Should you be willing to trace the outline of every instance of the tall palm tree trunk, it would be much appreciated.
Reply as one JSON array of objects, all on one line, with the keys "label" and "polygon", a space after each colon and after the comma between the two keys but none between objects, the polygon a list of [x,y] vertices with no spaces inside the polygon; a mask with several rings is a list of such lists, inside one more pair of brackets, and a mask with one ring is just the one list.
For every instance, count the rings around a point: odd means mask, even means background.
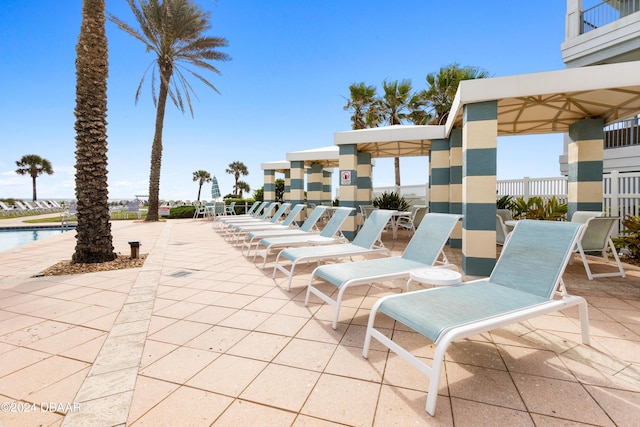
[{"label": "tall palm tree trunk", "polygon": [[81,29],[76,50],[76,106],[75,110],[76,122],[76,170],[77,226],[76,247],[72,259],[72,263],[97,263],[110,261],[116,258],[112,241],[110,217],[108,201],[107,166],[107,144],[106,121],[107,101],[108,49],[105,31],[105,0],[83,0]]},{"label": "tall palm tree trunk", "polygon": [[35,201],[37,200],[36,183],[36,176],[32,176],[32,200]]},{"label": "tall palm tree trunk", "polygon": [[395,186],[397,187],[397,191],[399,191],[401,185],[400,172],[400,161],[399,157],[395,157],[394,160],[395,181]]},{"label": "tall palm tree trunk", "polygon": [[168,83],[171,76],[171,72],[167,75],[162,72],[155,126],[155,132],[151,155],[149,194],[149,206],[146,221],[158,221],[159,193],[161,165],[163,145],[162,141],[163,125],[165,113],[166,103],[168,92]]}]

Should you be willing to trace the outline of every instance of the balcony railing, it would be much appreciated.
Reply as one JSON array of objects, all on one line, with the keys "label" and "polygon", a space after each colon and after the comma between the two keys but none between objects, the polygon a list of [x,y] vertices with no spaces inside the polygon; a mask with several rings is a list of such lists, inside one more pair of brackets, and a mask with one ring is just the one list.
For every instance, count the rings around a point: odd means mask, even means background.
[{"label": "balcony railing", "polygon": [[604,132],[604,148],[607,149],[631,146],[640,145],[640,118],[635,118],[621,121],[605,127]]},{"label": "balcony railing", "polygon": [[581,12],[582,17],[581,22],[581,34],[583,34],[608,24],[628,15],[640,11],[640,0],[609,0],[598,4]]}]

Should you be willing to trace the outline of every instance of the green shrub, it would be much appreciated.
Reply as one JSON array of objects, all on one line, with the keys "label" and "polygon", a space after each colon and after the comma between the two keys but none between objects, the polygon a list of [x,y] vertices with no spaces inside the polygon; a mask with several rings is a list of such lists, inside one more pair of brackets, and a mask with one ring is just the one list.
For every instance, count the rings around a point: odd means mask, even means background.
[{"label": "green shrub", "polygon": [[195,211],[195,206],[181,206],[175,207],[170,209],[169,219],[188,218],[193,218]]},{"label": "green shrub", "polygon": [[555,196],[545,202],[541,197],[537,196],[529,198],[526,202],[522,197],[517,198],[514,205],[515,214],[514,217],[521,219],[550,220],[564,220],[568,209],[567,204],[562,204],[558,202]]},{"label": "green shrub", "polygon": [[376,207],[382,209],[394,210],[403,211],[407,211],[411,209],[410,204],[401,196],[395,192],[384,192],[383,194],[375,198],[372,203]]},{"label": "green shrub", "polygon": [[613,240],[617,248],[627,248],[629,258],[636,259],[640,259],[640,217],[631,215],[627,215],[621,222],[626,229],[621,231],[621,236]]},{"label": "green shrub", "polygon": [[506,209],[511,210],[514,208],[515,202],[512,196],[506,195],[501,197],[496,201],[496,208],[499,209]]}]

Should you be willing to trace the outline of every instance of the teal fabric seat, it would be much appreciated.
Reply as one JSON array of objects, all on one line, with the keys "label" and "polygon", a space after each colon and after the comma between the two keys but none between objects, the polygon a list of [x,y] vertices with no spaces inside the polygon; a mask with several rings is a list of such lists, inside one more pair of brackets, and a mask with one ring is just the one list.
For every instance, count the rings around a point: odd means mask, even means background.
[{"label": "teal fabric seat", "polygon": [[[270,237],[262,239],[258,243],[258,247],[254,253],[254,260],[258,257],[263,257],[263,262],[262,267],[264,270],[267,259],[272,250],[298,246],[307,246],[314,242],[319,243],[332,243],[342,236],[340,229],[347,218],[355,209],[346,207],[338,207],[334,212],[331,218],[326,224],[320,233],[316,235],[297,235]],[[266,249],[260,250],[259,247],[263,247]]]},{"label": "teal fabric seat", "polygon": [[[424,218],[410,241],[401,256],[386,258],[348,262],[319,266],[313,271],[309,280],[305,301],[305,305],[308,305],[310,294],[314,294],[327,303],[334,307],[334,314],[332,328],[336,329],[342,298],[347,287],[373,283],[379,281],[407,277],[412,269],[431,267],[435,265],[448,265],[448,261],[443,251],[452,231],[462,216],[453,214],[428,213]],[[335,299],[314,285],[314,278],[320,278],[339,289]]]},{"label": "teal fabric seat", "polygon": [[305,204],[297,204],[290,210],[282,221],[278,222],[279,218],[277,212],[268,223],[260,224],[250,224],[236,227],[233,239],[234,243],[238,243],[241,237],[243,237],[250,232],[264,231],[269,230],[283,230],[290,229],[293,227],[297,227],[295,222],[296,218],[305,207]]},{"label": "teal fabric seat", "polygon": [[290,236],[293,235],[299,235],[318,234],[321,232],[316,225],[323,215],[326,209],[324,206],[316,206],[299,228],[289,227],[285,229],[272,229],[251,231],[246,234],[242,246],[241,251],[244,256],[244,248],[247,248],[247,257],[250,256],[251,249],[261,240],[266,238]]},{"label": "teal fabric seat", "polygon": [[[255,202],[247,214],[230,216],[220,219],[217,223],[219,228],[223,228],[229,223],[236,221],[253,218],[257,218],[260,213],[268,204],[268,202]],[[226,208],[223,208],[223,215],[226,210]]]},{"label": "teal fabric seat", "polygon": [[226,238],[232,240],[236,243],[240,235],[245,233],[249,230],[254,229],[260,229],[260,227],[275,225],[279,224],[280,220],[287,212],[291,208],[291,203],[282,203],[274,214],[267,218],[261,221],[252,221],[247,223],[243,222],[236,224],[232,224],[227,230]]},{"label": "teal fabric seat", "polygon": [[[363,357],[367,358],[372,338],[376,339],[405,359],[430,378],[425,411],[434,416],[440,375],[446,350],[451,342],[576,305],[579,309],[581,324],[582,342],[589,345],[589,334],[587,304],[584,298],[566,294],[561,278],[577,243],[587,227],[583,223],[525,220],[518,222],[510,236],[489,278],[454,286],[435,288],[384,297],[377,301],[372,308],[368,323],[363,352]],[[377,313],[383,313],[430,339],[436,346],[431,366],[419,359],[374,327]]]},{"label": "teal fabric seat", "polygon": [[[367,256],[378,253],[384,253],[389,256],[390,251],[384,247],[380,237],[382,232],[394,213],[396,211],[388,210],[376,209],[367,219],[357,235],[351,243],[333,244],[290,248],[282,250],[277,256],[273,272],[274,279],[278,270],[288,276],[287,289],[288,291],[290,288],[296,265],[301,262],[321,261],[331,259],[355,256]],[[284,260],[290,261],[289,268],[280,262]]]},{"label": "teal fabric seat", "polygon": [[224,225],[222,227],[222,231],[226,233],[238,226],[267,221],[272,217],[273,213],[278,207],[278,202],[272,202],[267,205],[262,211],[256,210],[255,217],[251,217],[229,216],[223,220]]}]

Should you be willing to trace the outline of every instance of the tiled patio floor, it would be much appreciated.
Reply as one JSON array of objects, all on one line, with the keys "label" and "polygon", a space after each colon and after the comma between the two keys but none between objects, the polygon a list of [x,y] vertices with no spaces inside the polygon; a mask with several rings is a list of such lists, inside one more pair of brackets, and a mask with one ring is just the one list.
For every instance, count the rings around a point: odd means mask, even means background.
[{"label": "tiled patio floor", "polygon": [[[427,378],[401,359],[375,342],[368,360],[361,357],[365,327],[370,307],[379,296],[403,290],[404,281],[353,288],[345,300],[337,330],[330,328],[332,311],[318,300],[304,307],[304,291],[312,265],[298,271],[291,292],[285,292],[283,275],[271,280],[271,268],[263,271],[241,255],[239,250],[223,240],[206,220],[174,220],[153,224],[134,221],[113,222],[115,251],[129,254],[128,240],[141,240],[141,252],[149,254],[143,268],[76,275],[33,278],[34,274],[74,253],[74,233],[67,233],[0,253],[0,426],[119,426],[244,426],[321,426],[326,425],[377,426],[439,425],[444,426],[555,426],[566,425],[637,426],[640,418],[640,268],[627,266],[628,278],[604,278],[589,282],[578,258],[564,276],[570,292],[584,296],[589,301],[592,348],[580,344],[577,310],[549,315],[453,344],[447,354],[435,418],[425,413]],[[433,350],[426,339],[388,321],[388,332],[419,356],[430,359]],[[385,243],[399,254],[408,239],[403,235],[396,241],[385,238]],[[449,259],[459,264],[460,251],[448,250]],[[2,220],[1,227],[17,220]],[[596,271],[613,267],[601,264]]]}]

